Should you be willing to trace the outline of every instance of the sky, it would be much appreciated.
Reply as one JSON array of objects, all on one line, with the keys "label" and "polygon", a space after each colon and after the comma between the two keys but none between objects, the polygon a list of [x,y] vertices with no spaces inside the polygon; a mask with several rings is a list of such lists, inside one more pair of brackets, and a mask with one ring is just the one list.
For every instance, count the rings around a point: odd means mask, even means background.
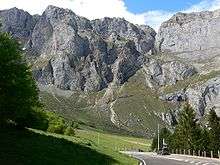
[{"label": "sky", "polygon": [[162,22],[166,21],[173,15],[178,12],[185,12],[187,13],[192,12],[196,12],[206,10],[212,11],[220,8],[220,0],[0,0],[0,10],[15,7],[22,9],[29,12],[31,14],[41,14],[45,10],[48,5],[53,5],[64,8],[69,8],[77,14],[85,17],[89,19],[94,19],[106,17],[121,17],[135,24],[146,24],[151,26],[157,31]]},{"label": "sky", "polygon": [[125,0],[125,3],[128,8],[129,11],[135,13],[142,13],[151,10],[159,10],[174,11],[178,11],[183,10],[188,8],[194,4],[197,4],[202,1],[200,0]]}]

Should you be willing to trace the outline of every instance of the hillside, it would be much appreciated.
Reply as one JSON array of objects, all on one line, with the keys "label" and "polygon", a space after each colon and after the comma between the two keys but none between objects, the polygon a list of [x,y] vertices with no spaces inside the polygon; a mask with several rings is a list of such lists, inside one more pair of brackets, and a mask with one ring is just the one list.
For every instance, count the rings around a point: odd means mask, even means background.
[{"label": "hillside", "polygon": [[[165,114],[169,112],[175,105],[164,102],[166,101],[162,101],[157,97],[158,93],[154,91],[147,87],[142,70],[140,70],[131,78],[123,85],[119,87],[112,87],[111,92],[106,91],[87,93],[76,93],[69,97],[62,97],[58,90],[50,89],[53,90],[49,93],[45,91],[40,94],[42,102],[43,102],[47,110],[56,112],[62,115],[68,119],[73,119],[82,125],[94,128],[122,134],[132,134],[138,136],[142,135],[143,136],[151,137],[155,134],[158,122],[165,126],[167,121],[162,120],[163,116],[160,114],[164,114],[165,119]],[[54,93],[53,95],[50,93]]]},{"label": "hillside", "polygon": [[90,131],[77,130],[75,137],[63,136],[65,135],[50,134],[42,131],[34,130],[17,130],[13,128],[8,128],[6,129],[1,129],[0,134],[1,138],[0,145],[1,145],[0,152],[0,160],[1,164],[12,164],[17,165],[21,164],[25,165],[32,164],[80,164],[85,165],[89,164],[100,165],[116,164],[133,165],[137,164],[137,161],[124,155],[119,153],[120,150],[125,150],[125,145],[129,149],[141,149],[145,151],[149,149],[150,142],[144,139],[130,138],[121,136],[117,136]]}]

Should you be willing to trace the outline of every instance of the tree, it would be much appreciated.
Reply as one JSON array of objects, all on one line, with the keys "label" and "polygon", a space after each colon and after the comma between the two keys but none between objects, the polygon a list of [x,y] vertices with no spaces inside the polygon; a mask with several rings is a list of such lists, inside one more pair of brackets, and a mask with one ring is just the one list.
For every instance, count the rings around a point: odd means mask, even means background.
[{"label": "tree", "polygon": [[208,116],[208,124],[210,141],[209,150],[215,151],[214,152],[214,153],[218,153],[217,152],[220,148],[220,119],[217,115],[215,111],[215,108],[211,108],[211,109]]},{"label": "tree", "polygon": [[201,136],[202,134],[201,129],[197,123],[196,116],[194,111],[190,106],[189,104],[186,104],[180,114],[180,118],[179,119],[178,124],[175,129],[174,133],[172,137],[172,148],[183,149],[190,149],[197,150],[201,148],[203,144],[201,144],[202,141]]},{"label": "tree", "polygon": [[33,115],[33,108],[40,106],[38,97],[38,93],[36,85],[34,80],[33,80],[30,68],[27,65],[23,57],[22,56],[22,52],[19,45],[17,41],[13,39],[9,34],[5,33],[0,33],[0,121],[2,122],[11,121],[15,122],[18,126],[27,126],[31,125],[32,120],[34,116]]},{"label": "tree", "polygon": [[[161,128],[159,132],[160,134],[160,148],[162,148],[163,140],[163,138],[168,145],[169,147],[170,142],[171,138],[170,140],[172,134],[171,133],[167,128],[162,128],[162,130]],[[152,143],[151,148],[153,150],[157,149],[158,142],[158,138],[157,133],[154,138]]]},{"label": "tree", "polygon": [[210,142],[209,130],[205,127],[203,127],[202,130],[201,141],[200,146],[200,150],[203,151],[207,151],[208,154]]}]

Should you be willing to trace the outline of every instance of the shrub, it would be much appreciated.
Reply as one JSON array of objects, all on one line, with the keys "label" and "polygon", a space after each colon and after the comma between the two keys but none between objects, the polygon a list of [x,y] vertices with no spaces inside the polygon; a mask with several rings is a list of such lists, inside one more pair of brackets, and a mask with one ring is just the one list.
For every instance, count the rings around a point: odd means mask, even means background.
[{"label": "shrub", "polygon": [[65,128],[65,123],[63,122],[52,121],[54,122],[49,122],[49,124],[47,130],[48,132],[60,134],[64,134]]},{"label": "shrub", "polygon": [[65,129],[65,130],[64,134],[70,136],[74,136],[75,135],[75,131],[73,127],[69,126]]},{"label": "shrub", "polygon": [[66,125],[64,119],[60,117],[53,113],[49,112],[47,113],[48,119],[48,126],[47,131],[49,132],[61,134],[64,134],[65,128],[66,130]]},{"label": "shrub", "polygon": [[72,128],[76,129],[80,128],[79,127],[78,123],[77,123],[73,121],[72,121],[67,125],[70,125]]}]

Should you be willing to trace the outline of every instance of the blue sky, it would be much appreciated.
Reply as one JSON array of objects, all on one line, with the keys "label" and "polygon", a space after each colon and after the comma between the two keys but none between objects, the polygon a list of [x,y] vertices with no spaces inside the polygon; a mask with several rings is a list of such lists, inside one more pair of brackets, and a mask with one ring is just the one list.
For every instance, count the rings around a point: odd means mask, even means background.
[{"label": "blue sky", "polygon": [[202,1],[200,0],[125,0],[125,3],[128,8],[129,11],[135,13],[142,13],[151,10],[160,10],[173,11],[177,11],[184,10],[188,8],[193,5],[197,4]]},{"label": "blue sky", "polygon": [[220,0],[30,0],[0,0],[0,9],[8,9],[14,7],[22,9],[29,12],[31,14],[42,14],[48,5],[52,5],[64,8],[68,8],[75,12],[76,14],[87,18],[91,20],[94,19],[106,17],[119,17],[124,18],[130,22],[137,24],[146,24],[152,26],[157,32],[162,22],[166,21],[176,13],[179,12],[186,12],[184,13],[197,12],[207,10],[212,11],[216,9],[220,9]]}]

